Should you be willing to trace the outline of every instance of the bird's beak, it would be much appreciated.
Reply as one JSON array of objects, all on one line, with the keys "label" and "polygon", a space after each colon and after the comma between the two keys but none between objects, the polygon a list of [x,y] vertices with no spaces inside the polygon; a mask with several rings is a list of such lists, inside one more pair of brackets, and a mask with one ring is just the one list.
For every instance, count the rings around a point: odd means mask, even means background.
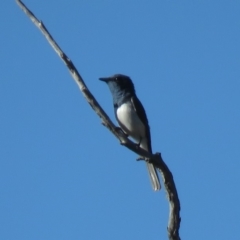
[{"label": "bird's beak", "polygon": [[110,79],[109,77],[102,77],[98,79],[102,81],[103,81],[107,83]]}]

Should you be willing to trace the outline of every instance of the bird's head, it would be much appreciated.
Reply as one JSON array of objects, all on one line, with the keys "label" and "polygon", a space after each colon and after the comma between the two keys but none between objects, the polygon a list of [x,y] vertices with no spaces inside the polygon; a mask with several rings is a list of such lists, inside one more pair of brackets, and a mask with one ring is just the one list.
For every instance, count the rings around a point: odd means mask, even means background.
[{"label": "bird's head", "polygon": [[130,78],[130,77],[120,74],[116,74],[110,77],[107,77],[99,78],[99,80],[106,82],[108,85],[112,94],[115,95],[115,94],[119,95],[126,94],[134,94],[135,92],[134,86],[132,81]]}]

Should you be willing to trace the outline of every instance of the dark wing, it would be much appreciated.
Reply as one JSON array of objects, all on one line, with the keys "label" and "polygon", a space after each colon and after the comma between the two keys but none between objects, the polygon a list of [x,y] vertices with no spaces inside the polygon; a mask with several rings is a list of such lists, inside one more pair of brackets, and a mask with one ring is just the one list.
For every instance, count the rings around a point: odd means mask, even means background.
[{"label": "dark wing", "polygon": [[151,152],[152,154],[151,141],[150,128],[148,122],[147,116],[144,108],[142,104],[136,96],[132,96],[134,97],[131,97],[131,101],[133,105],[135,111],[142,122],[145,126],[145,131],[146,137],[148,141],[148,146],[149,152]]}]

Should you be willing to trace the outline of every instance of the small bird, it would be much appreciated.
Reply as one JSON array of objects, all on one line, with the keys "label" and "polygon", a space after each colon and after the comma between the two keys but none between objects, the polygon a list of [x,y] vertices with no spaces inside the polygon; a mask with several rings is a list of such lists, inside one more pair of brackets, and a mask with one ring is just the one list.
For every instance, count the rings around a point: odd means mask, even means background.
[{"label": "small bird", "polygon": [[[140,147],[149,152],[152,153],[151,141],[150,130],[147,117],[143,106],[137,97],[135,91],[134,85],[130,77],[120,74],[116,74],[110,77],[103,77],[98,79],[105,82],[106,82],[109,87],[113,97],[113,100],[115,115],[119,125],[124,132],[135,140]],[[146,162],[152,186],[155,191],[160,190],[161,186],[159,180],[157,172],[153,164]]]}]

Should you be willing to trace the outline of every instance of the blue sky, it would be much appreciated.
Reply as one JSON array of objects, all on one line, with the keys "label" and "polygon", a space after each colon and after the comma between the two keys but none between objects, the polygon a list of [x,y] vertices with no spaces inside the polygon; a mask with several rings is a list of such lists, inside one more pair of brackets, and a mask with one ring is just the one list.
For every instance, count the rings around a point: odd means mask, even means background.
[{"label": "blue sky", "polygon": [[[26,0],[25,4],[43,21],[57,42],[76,65],[87,85],[101,105],[114,121],[112,100],[108,87],[97,78],[117,73],[122,73],[130,76],[134,82],[138,96],[144,104],[150,122],[153,151],[160,151],[174,176],[182,207],[181,215],[182,221],[180,232],[182,239],[211,240],[237,239],[240,234],[240,193],[239,189],[240,149],[240,93],[240,1],[126,1],[73,1],[34,1]],[[144,163],[135,161],[136,155],[120,145],[111,133],[101,125],[100,120],[86,102],[65,67],[39,31],[12,0],[1,3],[0,16],[1,43],[0,100],[1,119],[0,124],[0,239],[11,240],[120,239],[150,239],[167,239],[168,204],[164,190],[157,193],[152,191]]]}]

